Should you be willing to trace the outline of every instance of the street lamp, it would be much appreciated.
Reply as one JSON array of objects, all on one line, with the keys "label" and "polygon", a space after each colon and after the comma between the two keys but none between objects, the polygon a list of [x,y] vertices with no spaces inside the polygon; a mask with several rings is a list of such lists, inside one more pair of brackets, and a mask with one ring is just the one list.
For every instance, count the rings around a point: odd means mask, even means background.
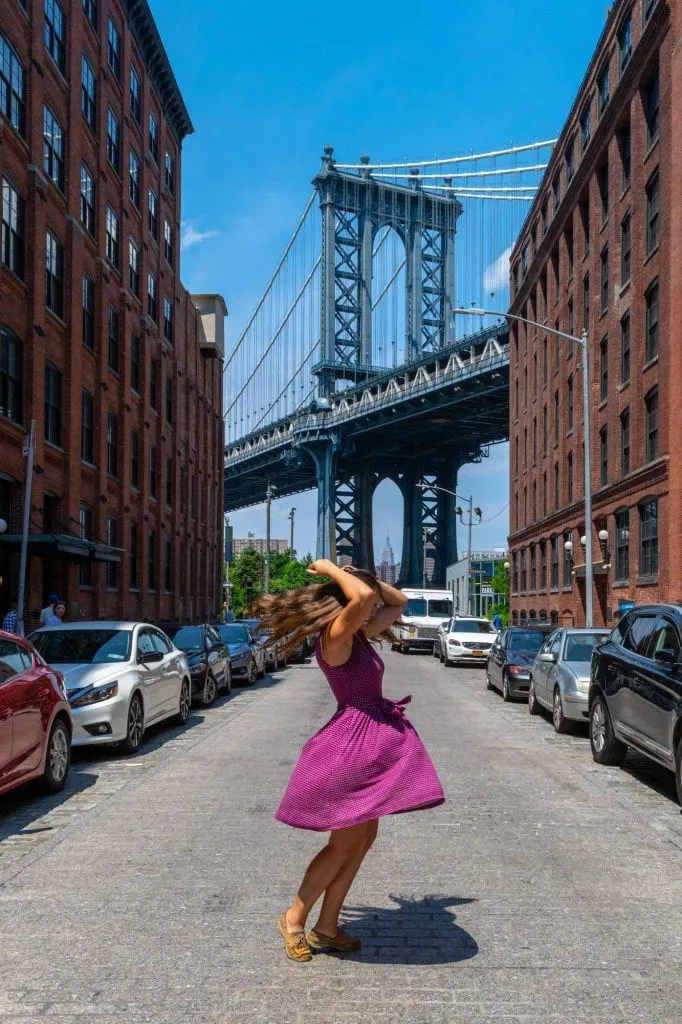
[{"label": "street lamp", "polygon": [[264,559],[264,591],[267,595],[270,591],[270,551],[271,541],[270,537],[271,533],[271,503],[275,495],[277,488],[268,482],[266,492],[266,547]]},{"label": "street lamp", "polygon": [[[455,507],[455,514],[459,515],[462,525],[468,525],[468,561],[467,584],[467,609],[471,614],[472,584],[472,536],[473,514],[477,515],[480,524],[482,517],[482,512],[480,508],[473,508],[473,497],[465,498],[453,491],[434,484],[429,484],[419,481],[416,486],[422,490],[433,490],[448,494],[468,505],[468,523],[464,523],[464,512],[460,506]],[[425,557],[424,559],[424,581],[425,579]]]},{"label": "street lamp", "polygon": [[290,549],[293,557],[294,547],[294,524],[296,509],[295,507],[292,507],[288,515],[288,518],[290,522]]},{"label": "street lamp", "polygon": [[[584,500],[586,529],[585,542],[585,556],[586,626],[591,629],[594,625],[593,618],[593,569],[591,447],[590,401],[590,383],[588,337],[587,331],[583,330],[582,335],[578,337],[549,327],[548,326],[514,314],[506,313],[505,318],[536,327],[544,332],[571,342],[582,349],[584,435],[584,467],[585,493]],[[499,312],[474,308],[470,309],[454,308],[453,314],[500,317]]]}]

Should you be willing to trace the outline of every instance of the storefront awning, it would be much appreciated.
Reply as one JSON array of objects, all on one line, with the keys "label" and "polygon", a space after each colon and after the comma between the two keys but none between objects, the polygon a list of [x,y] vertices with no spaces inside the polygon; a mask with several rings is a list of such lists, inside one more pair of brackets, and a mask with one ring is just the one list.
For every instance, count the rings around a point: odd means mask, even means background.
[{"label": "storefront awning", "polygon": [[[28,552],[29,556],[44,558],[62,557],[75,562],[103,561],[108,562],[120,562],[122,550],[69,535],[52,533],[53,534],[28,534]],[[9,535],[0,535],[0,546],[15,551],[21,550],[22,537],[18,533]]]}]

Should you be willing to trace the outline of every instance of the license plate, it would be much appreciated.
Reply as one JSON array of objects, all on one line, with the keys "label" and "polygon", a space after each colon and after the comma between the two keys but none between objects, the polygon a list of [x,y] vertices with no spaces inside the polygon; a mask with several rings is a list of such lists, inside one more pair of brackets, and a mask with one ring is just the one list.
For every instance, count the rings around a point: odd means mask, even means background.
[{"label": "license plate", "polygon": [[483,657],[484,653],[482,650],[473,650],[471,654],[475,657]]}]

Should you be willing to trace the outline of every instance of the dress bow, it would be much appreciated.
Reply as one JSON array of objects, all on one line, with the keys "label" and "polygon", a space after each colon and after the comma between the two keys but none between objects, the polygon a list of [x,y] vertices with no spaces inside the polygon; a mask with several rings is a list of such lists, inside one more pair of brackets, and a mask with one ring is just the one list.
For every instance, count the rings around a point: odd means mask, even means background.
[{"label": "dress bow", "polygon": [[394,700],[386,698],[383,699],[383,708],[386,713],[398,718],[403,718],[405,715],[405,705],[409,704],[412,698],[410,694],[399,700]]}]

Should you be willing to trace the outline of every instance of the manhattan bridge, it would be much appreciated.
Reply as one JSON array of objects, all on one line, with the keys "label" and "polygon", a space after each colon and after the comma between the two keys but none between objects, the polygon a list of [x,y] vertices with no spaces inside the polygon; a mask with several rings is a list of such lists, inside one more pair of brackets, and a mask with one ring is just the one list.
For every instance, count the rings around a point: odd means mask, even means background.
[{"label": "manhattan bridge", "polygon": [[[444,585],[446,566],[457,560],[455,498],[435,488],[456,491],[459,469],[484,458],[492,445],[508,440],[509,335],[503,314],[508,305],[509,254],[530,207],[555,139],[478,155],[400,164],[338,163],[327,146],[306,207],[254,311],[226,360],[225,512],[263,503],[268,482],[276,485],[278,498],[318,488],[317,557],[350,557],[354,564],[374,567],[372,509],[375,488],[386,478],[395,482],[404,497],[401,585],[420,584],[424,559],[430,559],[433,586]],[[451,311],[471,304],[501,311],[499,320],[491,324]]]}]

